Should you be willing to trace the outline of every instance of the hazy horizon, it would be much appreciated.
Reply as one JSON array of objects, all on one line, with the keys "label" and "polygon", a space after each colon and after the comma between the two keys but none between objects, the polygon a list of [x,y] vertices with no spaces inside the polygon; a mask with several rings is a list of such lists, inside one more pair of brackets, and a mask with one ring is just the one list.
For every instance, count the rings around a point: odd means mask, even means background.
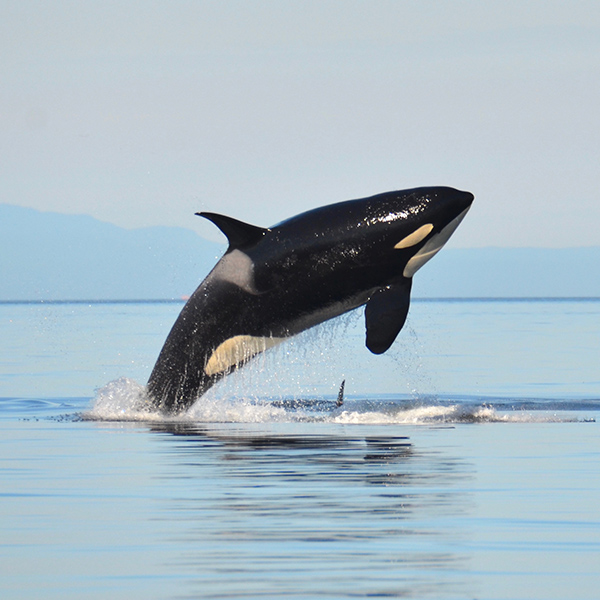
[{"label": "hazy horizon", "polygon": [[470,213],[451,241],[449,247],[563,247],[600,245],[600,203],[597,181],[600,147],[600,4],[591,0],[572,3],[509,0],[486,2],[309,1],[232,0],[222,3],[197,1],[86,3],[9,0],[0,4],[0,173],[3,202],[69,214],[82,213],[129,229],[157,225],[186,227],[216,241],[220,234],[192,214],[205,209],[266,226],[313,207],[396,189],[442,184],[471,191],[477,197]]},{"label": "hazy horizon", "polygon": [[[192,226],[178,225],[174,226],[158,224],[154,225],[126,226],[116,224],[110,221],[104,220],[82,212],[64,212],[47,209],[41,209],[4,202],[0,202],[0,207],[5,206],[34,211],[41,214],[49,214],[68,217],[88,217],[100,223],[115,227],[124,231],[132,231],[164,228],[173,230],[178,229],[183,229],[195,234],[201,239],[223,247],[223,251],[227,246],[227,241],[225,237],[216,226],[212,226],[213,235],[207,235],[207,230],[197,231]],[[534,246],[507,246],[491,245],[474,247],[459,245],[453,242],[454,238],[452,236],[444,248],[457,250],[494,248],[513,249],[541,249],[552,250],[586,248],[593,248],[600,247],[600,241],[596,243],[583,245],[583,244],[556,247]],[[247,222],[259,226],[268,227],[274,224],[259,223],[252,221]],[[195,222],[198,218],[194,213],[190,219],[191,222]],[[235,217],[236,215],[227,215]]]},{"label": "hazy horizon", "polygon": [[[186,228],[161,226],[127,229],[84,215],[68,215],[0,204],[0,300],[57,300],[180,299],[191,294],[225,251],[226,244],[222,235],[220,242],[211,241]],[[415,275],[412,297],[600,297],[600,277],[597,266],[600,262],[600,246],[556,249],[490,247],[480,248],[445,248]]]}]

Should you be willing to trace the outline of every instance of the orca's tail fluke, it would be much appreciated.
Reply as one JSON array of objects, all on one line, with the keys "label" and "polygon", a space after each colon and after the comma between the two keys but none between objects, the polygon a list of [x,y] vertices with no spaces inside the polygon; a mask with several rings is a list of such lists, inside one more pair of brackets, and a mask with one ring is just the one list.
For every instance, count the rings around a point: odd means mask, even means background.
[{"label": "orca's tail fluke", "polygon": [[344,401],[344,394],[345,380],[343,380],[340,386],[336,402],[336,407],[339,407],[338,408],[342,406]]}]

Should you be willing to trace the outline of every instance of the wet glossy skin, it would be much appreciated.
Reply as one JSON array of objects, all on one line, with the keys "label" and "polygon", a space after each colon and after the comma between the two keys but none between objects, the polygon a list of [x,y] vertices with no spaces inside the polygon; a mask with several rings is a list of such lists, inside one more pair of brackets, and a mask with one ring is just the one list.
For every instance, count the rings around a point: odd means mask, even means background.
[{"label": "wet glossy skin", "polygon": [[[381,341],[377,327],[379,319],[383,329],[401,330],[408,309],[411,274],[443,245],[473,201],[472,193],[437,187],[391,192],[367,198],[334,204],[297,215],[269,229],[252,228],[218,215],[202,215],[216,222],[231,240],[228,251],[192,296],[182,311],[166,341],[148,383],[149,396],[164,412],[178,412],[185,409],[218,380],[257,354],[283,339],[367,303],[367,345],[374,353],[384,352],[396,336]],[[423,249],[423,257],[414,258]]]}]

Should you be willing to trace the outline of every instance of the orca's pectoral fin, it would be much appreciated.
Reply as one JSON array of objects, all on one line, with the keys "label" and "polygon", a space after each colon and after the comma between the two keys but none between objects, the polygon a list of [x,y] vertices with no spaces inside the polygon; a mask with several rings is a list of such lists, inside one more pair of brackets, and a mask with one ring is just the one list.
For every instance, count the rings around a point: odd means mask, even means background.
[{"label": "orca's pectoral fin", "polygon": [[229,250],[240,249],[253,244],[261,240],[270,229],[263,228],[249,224],[221,214],[209,212],[194,213],[211,221],[218,227],[227,238],[229,242]]},{"label": "orca's pectoral fin", "polygon": [[379,290],[368,301],[365,308],[366,334],[366,347],[375,354],[381,354],[388,350],[405,323],[409,309],[412,278],[404,278],[400,282]]}]

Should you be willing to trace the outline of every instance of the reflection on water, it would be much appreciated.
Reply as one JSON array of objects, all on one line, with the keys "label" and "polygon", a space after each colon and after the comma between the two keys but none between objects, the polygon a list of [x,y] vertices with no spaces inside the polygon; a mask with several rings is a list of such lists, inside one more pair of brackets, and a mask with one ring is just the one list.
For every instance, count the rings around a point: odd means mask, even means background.
[{"label": "reflection on water", "polygon": [[[415,302],[407,326],[388,354],[376,357],[365,351],[362,315],[337,325],[348,330],[314,330],[265,355],[210,392],[180,423],[165,423],[161,415],[131,414],[142,386],[123,383],[121,376],[144,383],[180,307],[176,305],[106,305],[0,306],[0,490],[0,599],[91,600],[206,598],[349,598],[380,597],[596,600],[600,586],[600,465],[598,349],[600,301],[578,302]],[[341,380],[346,379],[346,404],[334,407]],[[95,410],[96,421],[78,418]],[[89,399],[102,386],[94,404]]]},{"label": "reflection on water", "polygon": [[194,423],[91,421],[76,418],[86,406],[83,401],[54,399],[41,402],[0,401],[0,514],[3,522],[0,549],[1,598],[44,599],[299,598],[413,597],[418,598],[597,598],[600,522],[598,510],[600,446],[596,422],[498,422],[414,425],[351,425],[332,422]]},{"label": "reflection on water", "polygon": [[178,535],[168,541],[182,547],[180,557],[169,567],[192,571],[187,597],[273,597],[301,598],[453,596],[466,594],[466,584],[459,572],[464,573],[464,557],[457,551],[463,536],[452,523],[463,516],[470,503],[467,485],[472,469],[468,462],[432,451],[417,451],[405,436],[388,436],[374,430],[367,436],[357,428],[350,434],[329,430],[300,434],[291,431],[265,432],[253,426],[210,428],[178,424],[153,425],[151,430],[164,434],[160,441],[168,446],[169,470],[161,476],[161,484],[186,492],[163,501],[162,519],[176,518]]}]

